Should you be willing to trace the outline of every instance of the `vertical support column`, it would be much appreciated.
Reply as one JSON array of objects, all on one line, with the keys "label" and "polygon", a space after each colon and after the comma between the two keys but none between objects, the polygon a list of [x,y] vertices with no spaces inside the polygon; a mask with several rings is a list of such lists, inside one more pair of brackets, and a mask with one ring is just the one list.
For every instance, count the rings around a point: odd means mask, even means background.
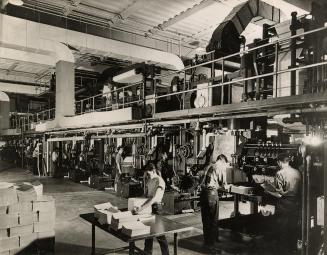
[{"label": "vertical support column", "polygon": [[9,113],[10,111],[10,100],[7,94],[1,91],[0,92],[0,132],[5,129],[9,129],[10,127]]},{"label": "vertical support column", "polygon": [[324,254],[327,254],[327,239],[325,235],[327,234],[327,226],[326,222],[327,216],[327,199],[326,201],[327,193],[327,142],[325,139],[324,146],[324,151],[323,155],[324,155],[323,161],[324,167]]},{"label": "vertical support column", "polygon": [[74,67],[74,63],[60,60],[56,64],[56,104],[55,113],[56,119],[66,116],[75,116],[75,80]]},{"label": "vertical support column", "polygon": [[306,254],[309,255],[310,253],[310,216],[311,218],[310,209],[311,204],[310,206],[311,201],[310,196],[311,196],[310,189],[310,180],[311,162],[311,156],[309,155],[307,155],[306,160],[306,168],[307,166],[306,173],[306,187],[307,185],[306,192],[306,240]]},{"label": "vertical support column", "polygon": [[[241,56],[241,65],[240,69],[242,78],[247,78],[248,74],[247,76],[246,58],[246,54],[243,53]],[[246,101],[248,90],[248,81],[244,81],[243,84],[243,93],[242,100]],[[246,41],[244,36],[241,36],[240,39],[241,40],[240,51],[244,51],[245,49],[245,45]]]},{"label": "vertical support column", "polygon": [[[95,255],[95,225],[92,221],[92,231],[91,229],[92,233],[92,246],[91,255]],[[93,219],[94,221],[96,220],[94,219]]]},{"label": "vertical support column", "polygon": [[174,233],[174,255],[177,255],[178,249],[178,233]]},{"label": "vertical support column", "polygon": [[[262,90],[263,90],[261,94],[262,98],[263,99],[267,99],[268,90],[267,92],[268,85],[267,82],[268,82],[268,78],[266,77],[264,78],[262,78]],[[263,24],[263,31],[262,38],[264,39],[268,39],[269,35],[268,31],[269,27],[269,25],[267,24]],[[262,66],[262,74],[263,74],[267,73],[267,69],[268,65],[266,61],[263,61]],[[264,47],[263,49],[262,47],[262,52],[263,56],[266,56],[267,54],[267,48],[269,47]]]},{"label": "vertical support column", "polygon": [[[289,67],[293,68],[296,67],[296,39],[291,39],[291,47],[290,45],[291,51],[291,66]],[[292,16],[290,29],[291,31],[291,36],[292,36],[296,35],[297,25],[297,12],[292,12],[291,14]],[[291,71],[291,91],[291,95],[295,95],[296,93],[296,71]]]},{"label": "vertical support column", "polygon": [[302,220],[301,233],[302,244],[301,255],[306,255],[306,187],[307,189],[306,180],[307,163],[306,158],[306,147],[307,146],[303,145],[301,147],[301,152],[303,160],[303,164],[302,183],[302,211],[301,216]]}]

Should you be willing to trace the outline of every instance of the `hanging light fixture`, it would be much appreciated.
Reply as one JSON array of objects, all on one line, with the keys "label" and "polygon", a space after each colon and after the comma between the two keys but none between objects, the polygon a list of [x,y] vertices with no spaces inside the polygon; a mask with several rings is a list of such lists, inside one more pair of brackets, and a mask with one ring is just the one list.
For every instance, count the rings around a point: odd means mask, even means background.
[{"label": "hanging light fixture", "polygon": [[8,3],[16,6],[21,6],[25,3],[21,0],[8,0]]}]

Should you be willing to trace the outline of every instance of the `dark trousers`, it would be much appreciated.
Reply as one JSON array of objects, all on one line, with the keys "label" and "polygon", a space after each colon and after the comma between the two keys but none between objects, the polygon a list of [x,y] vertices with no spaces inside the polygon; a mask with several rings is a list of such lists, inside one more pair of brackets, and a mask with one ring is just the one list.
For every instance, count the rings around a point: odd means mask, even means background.
[{"label": "dark trousers", "polygon": [[201,213],[202,220],[203,226],[203,233],[204,241],[205,245],[214,245],[215,241],[218,240],[218,228],[219,208],[219,204],[218,191],[215,189],[203,189],[203,190],[200,197]]},{"label": "dark trousers", "polygon": [[60,178],[61,176],[61,172],[59,167],[59,163],[57,162],[53,162],[53,177],[56,178]]},{"label": "dark trousers", "polygon": [[278,200],[276,207],[276,212],[274,226],[275,224],[275,240],[279,241],[279,246],[282,250],[282,254],[287,254],[296,248],[299,230],[298,226],[299,216],[299,208],[297,199],[294,197],[286,197]]},{"label": "dark trousers", "polygon": [[[166,238],[163,234],[163,236],[160,236],[156,237],[157,240],[160,246],[162,255],[169,255],[168,243]],[[147,238],[149,239],[145,239],[144,247],[144,251],[147,255],[151,255],[152,254],[153,246],[153,238]],[[160,215],[162,212],[162,205],[154,204],[152,207],[152,213],[158,215]]]}]

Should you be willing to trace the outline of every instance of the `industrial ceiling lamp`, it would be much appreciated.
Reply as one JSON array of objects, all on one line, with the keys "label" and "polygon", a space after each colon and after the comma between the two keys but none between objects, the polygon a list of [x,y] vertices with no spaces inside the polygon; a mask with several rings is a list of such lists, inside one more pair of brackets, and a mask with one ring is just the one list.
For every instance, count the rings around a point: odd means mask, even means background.
[{"label": "industrial ceiling lamp", "polygon": [[21,0],[8,0],[8,3],[16,6],[21,6],[25,3]]}]

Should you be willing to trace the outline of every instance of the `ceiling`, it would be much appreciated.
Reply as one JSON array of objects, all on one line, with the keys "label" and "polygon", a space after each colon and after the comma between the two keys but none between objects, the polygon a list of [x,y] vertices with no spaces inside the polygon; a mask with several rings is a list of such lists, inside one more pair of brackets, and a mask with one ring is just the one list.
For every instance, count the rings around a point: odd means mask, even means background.
[{"label": "ceiling", "polygon": [[[182,45],[186,47],[184,51],[179,53],[184,57],[190,57],[196,53],[196,49],[205,47],[208,43],[214,30],[235,6],[247,0],[118,0],[23,0],[24,5],[17,10],[30,10],[55,15],[59,17],[67,17],[73,20],[105,28],[108,33],[119,33],[132,35],[129,40],[133,43],[133,36],[137,36],[142,37],[144,42],[151,39],[166,43],[166,51],[172,52],[172,44]],[[40,81],[48,83],[51,77],[52,67],[0,58],[0,79],[10,79],[14,81],[22,81],[34,83]],[[77,68],[93,69],[96,65],[99,73],[108,68],[128,66],[132,62],[101,57],[89,52],[74,52]],[[288,3],[289,0],[263,0],[280,9],[282,13],[282,19],[289,19],[291,11],[297,11],[299,15],[304,14],[304,10]],[[261,26],[256,21],[249,24],[244,33],[248,41],[261,36]],[[8,8],[17,8],[8,4],[8,6],[2,6],[4,13]]]},{"label": "ceiling", "polygon": [[47,82],[51,78],[51,74],[53,67],[46,65],[38,64],[27,62],[8,59],[0,58],[0,80],[5,82],[8,81],[15,81],[19,83],[32,84],[42,84]]},{"label": "ceiling", "polygon": [[[106,27],[114,31],[118,31],[140,35],[148,38],[152,38],[177,43],[194,47],[194,42],[198,42],[202,47],[206,46],[214,30],[224,19],[233,8],[247,0],[118,0],[55,0],[24,0],[23,8],[27,8],[70,18],[79,21]],[[282,10],[283,17],[289,19],[291,11],[297,11],[299,15],[305,11],[282,0],[264,0],[268,3],[274,5]],[[260,36],[260,27],[252,24],[252,28],[245,30],[245,35],[253,35],[253,32],[258,30]],[[195,47],[199,46],[197,43]]]}]

